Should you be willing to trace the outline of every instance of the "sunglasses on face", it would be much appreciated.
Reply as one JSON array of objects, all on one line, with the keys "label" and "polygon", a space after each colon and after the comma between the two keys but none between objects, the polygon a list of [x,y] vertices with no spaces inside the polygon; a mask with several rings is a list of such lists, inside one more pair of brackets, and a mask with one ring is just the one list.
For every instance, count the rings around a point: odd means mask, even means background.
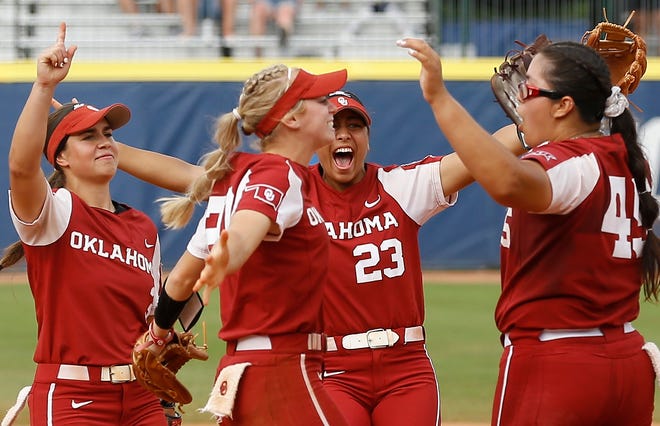
[{"label": "sunglasses on face", "polygon": [[535,86],[528,84],[525,80],[518,85],[518,96],[521,101],[536,97],[546,97],[552,99],[559,99],[564,96],[556,91],[542,89]]}]

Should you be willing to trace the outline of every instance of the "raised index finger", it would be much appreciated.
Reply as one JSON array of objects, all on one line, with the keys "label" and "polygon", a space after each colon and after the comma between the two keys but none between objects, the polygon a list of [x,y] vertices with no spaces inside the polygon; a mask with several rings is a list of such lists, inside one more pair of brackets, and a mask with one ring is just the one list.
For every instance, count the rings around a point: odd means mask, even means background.
[{"label": "raised index finger", "polygon": [[61,22],[59,28],[59,30],[57,40],[57,44],[61,44],[64,45],[66,34],[66,24],[65,22]]}]

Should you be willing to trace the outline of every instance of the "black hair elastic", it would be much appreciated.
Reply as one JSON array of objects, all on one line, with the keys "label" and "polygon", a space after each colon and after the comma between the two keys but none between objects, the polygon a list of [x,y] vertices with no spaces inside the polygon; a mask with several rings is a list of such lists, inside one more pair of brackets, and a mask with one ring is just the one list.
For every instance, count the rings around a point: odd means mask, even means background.
[{"label": "black hair elastic", "polygon": [[158,303],[155,310],[154,319],[157,326],[163,329],[171,329],[181,313],[190,297],[183,301],[179,301],[172,299],[167,293],[166,288],[167,278],[163,285],[163,289],[160,294]]}]

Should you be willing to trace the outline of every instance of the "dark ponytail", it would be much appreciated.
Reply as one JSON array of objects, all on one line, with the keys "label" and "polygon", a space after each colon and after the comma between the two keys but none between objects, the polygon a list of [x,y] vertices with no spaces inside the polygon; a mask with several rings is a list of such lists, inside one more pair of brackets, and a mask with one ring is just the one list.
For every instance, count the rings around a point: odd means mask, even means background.
[{"label": "dark ponytail", "polygon": [[613,118],[611,132],[621,134],[625,142],[628,154],[628,166],[633,176],[639,196],[639,209],[642,225],[647,231],[647,236],[642,255],[642,278],[645,300],[658,302],[660,295],[660,241],[652,229],[660,210],[657,200],[650,191],[651,183],[651,175],[648,162],[638,142],[636,124],[630,110],[626,109],[622,115]]}]

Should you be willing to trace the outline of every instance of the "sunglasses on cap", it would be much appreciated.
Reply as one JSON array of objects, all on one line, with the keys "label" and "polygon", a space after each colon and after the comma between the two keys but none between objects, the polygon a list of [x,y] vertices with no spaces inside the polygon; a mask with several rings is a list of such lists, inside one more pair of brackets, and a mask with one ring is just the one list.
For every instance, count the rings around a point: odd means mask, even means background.
[{"label": "sunglasses on cap", "polygon": [[556,91],[551,90],[541,89],[524,81],[518,84],[518,96],[521,101],[536,97],[544,97],[552,99],[561,99],[564,95]]},{"label": "sunglasses on cap", "polygon": [[336,97],[340,96],[348,98],[353,99],[361,104],[363,103],[361,101],[355,93],[343,90],[338,90],[333,92],[328,95],[328,98]]}]

